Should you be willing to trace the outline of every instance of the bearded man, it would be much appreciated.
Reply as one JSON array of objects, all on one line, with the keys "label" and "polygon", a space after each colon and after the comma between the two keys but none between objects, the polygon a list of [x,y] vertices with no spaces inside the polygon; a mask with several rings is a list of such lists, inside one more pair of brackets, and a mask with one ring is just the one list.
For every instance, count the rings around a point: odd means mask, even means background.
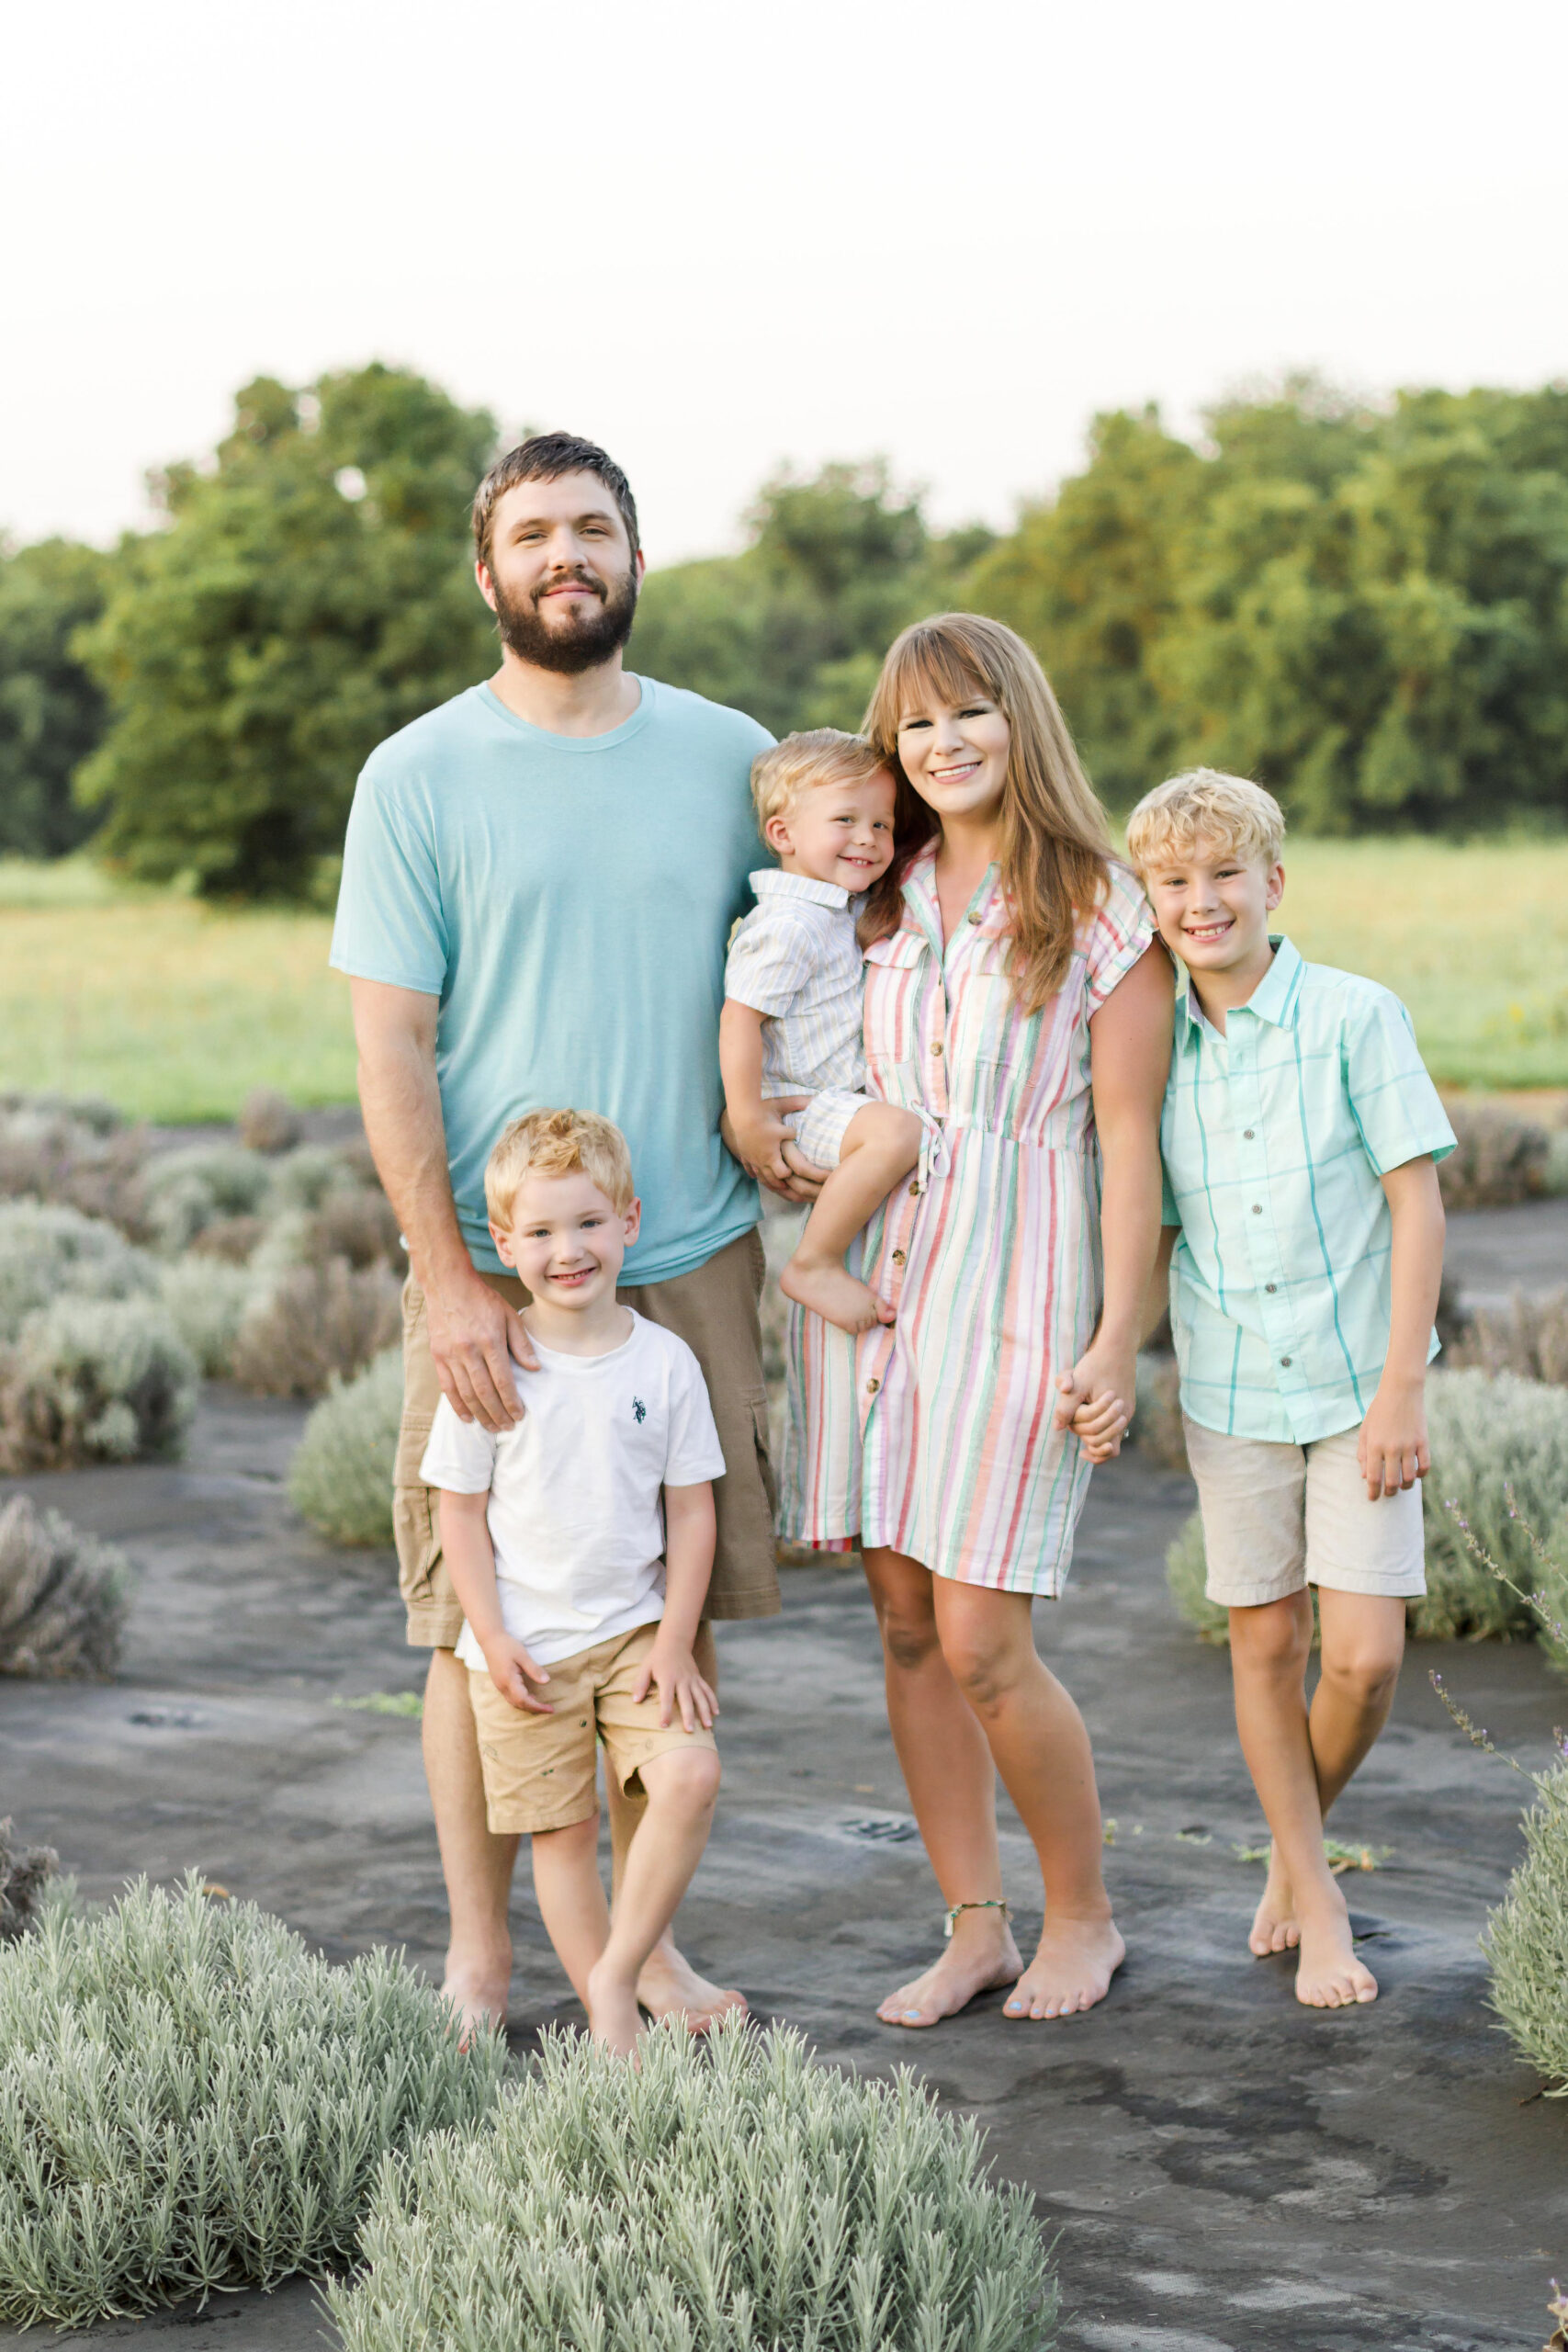
[{"label": "bearded man", "polygon": [[[750,761],[773,740],[751,718],[623,668],[644,567],[634,499],[621,469],[593,443],[555,433],[528,438],[491,469],[473,502],[477,584],[498,618],[501,669],[378,746],[359,778],[349,825],[331,962],[351,977],[365,1128],[410,1250],[404,1311],[405,1399],[395,1475],[395,1533],[410,1644],[430,1649],[422,1738],[452,1921],[445,1988],[467,2021],[504,2019],[511,1966],[508,1897],[517,1838],[489,1832],[467,1670],[453,1654],[463,1620],[441,1556],[438,1515],[417,1474],[440,1392],[462,1417],[502,1430],[522,1416],[511,1363],[536,1369],[519,1312],[526,1295],[496,1256],[487,1224],[482,1176],[488,1153],[506,1121],[533,1108],[569,1106],[606,1115],[626,1135],[644,1206],[640,1237],[626,1259],[622,1298],[690,1343],[704,1366],[725,1458],[709,1612],[715,1619],[768,1615],[779,1610],[758,1308],[763,1269],[755,1188],[721,1142],[717,1038],[727,936],[750,902],[747,873],[763,861],[748,792]],[[681,2011],[699,2029],[741,1999],[700,1979],[666,1937],[639,1980],[638,1999],[655,2018]],[[610,1817],[618,1869],[637,1815],[610,1775]],[[705,1623],[697,1663],[714,1679],[712,1636]]]}]

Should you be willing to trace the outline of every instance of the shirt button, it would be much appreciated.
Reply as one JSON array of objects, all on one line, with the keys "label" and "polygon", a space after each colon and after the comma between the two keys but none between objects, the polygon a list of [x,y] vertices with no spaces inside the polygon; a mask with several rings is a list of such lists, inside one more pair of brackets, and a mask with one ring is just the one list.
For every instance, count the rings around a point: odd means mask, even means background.
[{"label": "shirt button", "polygon": [[901,1249],[897,1249],[891,1254],[891,1263],[901,1267],[906,1261],[906,1252]]},{"label": "shirt button", "polygon": [[1251,1129],[1244,1130],[1244,1139],[1249,1140],[1254,1139],[1255,1131]]},{"label": "shirt button", "polygon": [[1260,1216],[1263,1212],[1260,1204],[1255,1203],[1252,1206],[1252,1214]]},{"label": "shirt button", "polygon": [[873,1396],[878,1392],[880,1385],[879,1378],[872,1377],[866,1382],[866,1393]]},{"label": "shirt button", "polygon": [[931,1050],[933,1057],[941,1057],[943,1054],[943,1045],[939,1041],[932,1044]]},{"label": "shirt button", "polygon": [[1284,1356],[1280,1359],[1280,1364],[1282,1368],[1290,1368],[1292,1363],[1292,1358],[1288,1356]]},{"label": "shirt button", "polygon": [[1265,1289],[1268,1294],[1274,1294],[1277,1290],[1277,1285],[1274,1282],[1269,1282],[1265,1284]]}]

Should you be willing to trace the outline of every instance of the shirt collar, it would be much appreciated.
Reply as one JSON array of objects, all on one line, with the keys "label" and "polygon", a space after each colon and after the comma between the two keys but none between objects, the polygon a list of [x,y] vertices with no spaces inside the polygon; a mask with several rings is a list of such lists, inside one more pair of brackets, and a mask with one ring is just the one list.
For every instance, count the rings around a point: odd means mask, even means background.
[{"label": "shirt collar", "polygon": [[775,867],[752,872],[748,878],[756,898],[774,897],[800,899],[836,910],[846,910],[852,903],[852,895],[840,886],[824,883],[808,876],[790,874]]},{"label": "shirt collar", "polygon": [[[1245,1005],[1234,1008],[1232,1012],[1246,1012],[1281,1029],[1293,1025],[1300,995],[1304,962],[1286,935],[1270,933],[1270,944],[1274,951],[1271,967]],[[1190,975],[1183,966],[1188,983],[1177,995],[1178,1014],[1185,1020],[1180,1042],[1190,1043],[1207,1024],[1193,990]]]}]

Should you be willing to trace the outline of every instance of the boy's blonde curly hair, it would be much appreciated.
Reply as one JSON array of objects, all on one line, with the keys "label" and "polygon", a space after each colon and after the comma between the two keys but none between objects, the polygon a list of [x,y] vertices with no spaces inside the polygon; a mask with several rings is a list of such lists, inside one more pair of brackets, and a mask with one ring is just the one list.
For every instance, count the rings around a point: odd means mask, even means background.
[{"label": "boy's blonde curly hair", "polygon": [[518,1193],[525,1177],[534,1172],[553,1176],[584,1173],[624,1216],[636,1196],[632,1167],[626,1138],[615,1125],[598,1114],[569,1109],[539,1109],[509,1122],[491,1150],[485,1170],[485,1197],[491,1221],[503,1229],[511,1226]]},{"label": "boy's blonde curly hair", "polygon": [[1126,837],[1128,861],[1142,877],[1155,865],[1173,855],[1179,859],[1192,854],[1200,839],[1270,867],[1279,862],[1285,831],[1285,815],[1274,797],[1255,782],[1207,767],[1198,767],[1171,777],[1144,796],[1129,817]]}]

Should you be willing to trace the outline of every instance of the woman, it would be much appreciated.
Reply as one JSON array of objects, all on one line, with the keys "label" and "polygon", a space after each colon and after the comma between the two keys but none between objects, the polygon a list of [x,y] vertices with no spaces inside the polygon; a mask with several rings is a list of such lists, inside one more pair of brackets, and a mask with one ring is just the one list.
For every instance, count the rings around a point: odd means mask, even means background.
[{"label": "woman", "polygon": [[[870,1090],[924,1114],[934,1136],[920,1173],[897,1190],[865,1236],[865,1275],[897,1315],[852,1343],[813,1317],[793,1318],[785,1529],[818,1545],[858,1534],[882,1634],[890,1724],[913,1808],[948,1911],[948,1944],[935,1964],[880,2005],[885,2021],[924,2028],[1005,1982],[1010,2018],[1065,2017],[1102,1999],[1124,1951],[1100,1874],[1101,1830],[1089,1742],[1076,1704],[1034,1651],[1031,1601],[1063,1589],[1091,1460],[1114,1451],[1132,1409],[1136,1341],[1161,1219],[1157,1125],[1169,1057],[1173,984],[1140,891],[1111,856],[1108,831],[1043,671],[1021,639],[994,621],[953,614],[908,628],[888,653],[865,726],[936,828],[907,874],[897,927],[868,947],[865,1031]],[[1026,1969],[1012,1937],[1003,1894],[994,1805],[998,1771],[1036,1848],[1046,1894],[1043,1933]]]}]

